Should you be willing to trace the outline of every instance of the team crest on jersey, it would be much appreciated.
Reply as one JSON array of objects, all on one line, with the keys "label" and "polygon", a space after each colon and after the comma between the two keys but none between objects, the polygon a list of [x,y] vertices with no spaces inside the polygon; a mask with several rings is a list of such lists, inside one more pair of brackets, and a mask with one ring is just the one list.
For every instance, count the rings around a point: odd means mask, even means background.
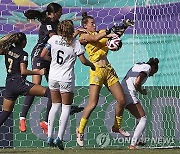
[{"label": "team crest on jersey", "polygon": [[46,26],[48,31],[52,30],[52,26],[50,25],[48,25]]},{"label": "team crest on jersey", "polygon": [[99,79],[96,75],[94,78],[95,83],[96,82],[100,81],[99,80]]},{"label": "team crest on jersey", "polygon": [[40,63],[37,63],[38,68],[40,65]]}]

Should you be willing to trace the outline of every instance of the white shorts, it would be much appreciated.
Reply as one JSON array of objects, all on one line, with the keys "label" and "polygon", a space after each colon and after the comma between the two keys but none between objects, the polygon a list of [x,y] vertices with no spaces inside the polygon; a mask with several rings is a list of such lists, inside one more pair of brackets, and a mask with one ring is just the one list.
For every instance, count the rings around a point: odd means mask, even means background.
[{"label": "white shorts", "polygon": [[69,92],[74,93],[75,86],[75,82],[65,82],[53,80],[49,79],[49,88],[50,90],[59,91],[62,93],[64,93]]},{"label": "white shorts", "polygon": [[132,90],[133,91],[129,90],[125,90],[127,91],[124,91],[125,97],[126,102],[125,105],[126,106],[130,104],[137,104],[139,101],[140,103],[140,101],[137,96],[137,92]]}]

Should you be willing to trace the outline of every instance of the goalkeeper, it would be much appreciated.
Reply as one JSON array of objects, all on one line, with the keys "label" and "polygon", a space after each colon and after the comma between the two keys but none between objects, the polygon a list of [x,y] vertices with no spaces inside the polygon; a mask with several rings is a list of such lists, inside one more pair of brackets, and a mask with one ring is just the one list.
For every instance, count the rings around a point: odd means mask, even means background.
[{"label": "goalkeeper", "polygon": [[117,75],[116,74],[115,70],[113,69],[108,61],[107,57],[108,49],[106,45],[109,36],[110,37],[117,36],[117,35],[121,36],[128,27],[128,26],[132,26],[134,24],[132,21],[128,20],[124,20],[124,22],[122,26],[114,26],[110,29],[108,30],[104,30],[96,31],[96,27],[94,19],[92,16],[88,16],[86,12],[81,16],[83,16],[82,23],[83,28],[87,30],[87,33],[81,34],[80,39],[79,39],[82,45],[83,44],[88,55],[90,61],[96,66],[96,70],[94,71],[90,70],[90,78],[89,97],[89,101],[83,112],[82,118],[81,118],[79,126],[76,130],[77,139],[77,143],[81,146],[84,146],[84,130],[88,121],[88,119],[90,115],[97,105],[98,104],[99,96],[100,91],[103,84],[108,88],[117,101],[116,107],[114,124],[112,128],[112,131],[116,133],[120,133],[125,136],[129,136],[130,134],[121,128],[122,115],[123,113],[125,103],[125,99],[124,94]]}]

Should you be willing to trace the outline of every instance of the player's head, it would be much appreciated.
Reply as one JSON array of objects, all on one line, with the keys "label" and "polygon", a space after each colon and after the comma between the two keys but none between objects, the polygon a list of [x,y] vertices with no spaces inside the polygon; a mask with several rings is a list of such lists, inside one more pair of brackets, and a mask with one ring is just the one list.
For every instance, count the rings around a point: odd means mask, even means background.
[{"label": "player's head", "polygon": [[62,6],[59,4],[55,3],[51,3],[47,6],[46,11],[47,12],[49,17],[55,20],[57,20],[61,17],[62,13]]},{"label": "player's head", "polygon": [[149,64],[151,66],[151,70],[149,76],[153,76],[156,72],[157,74],[159,61],[158,58],[152,58],[154,57],[150,58],[148,62],[146,63]]},{"label": "player's head", "polygon": [[20,32],[18,33],[8,34],[1,38],[0,41],[0,49],[6,51],[10,50],[9,49],[13,44],[17,47],[23,48],[25,47],[27,42],[26,35],[24,33]]},{"label": "player's head", "polygon": [[52,21],[58,20],[61,16],[62,14],[62,6],[60,4],[54,3],[49,3],[51,4],[47,5],[46,10],[45,10],[42,12],[41,12],[38,10],[31,10],[31,9],[26,11],[25,13],[24,11],[24,15],[25,15],[27,19],[36,19],[40,21],[41,22],[46,22],[47,17],[49,17],[51,20]]},{"label": "player's head", "polygon": [[66,40],[67,44],[71,45],[73,41],[74,26],[73,22],[71,21],[73,20],[66,20],[62,21],[59,23],[57,31],[58,35],[60,35]]},{"label": "player's head", "polygon": [[87,16],[87,12],[86,12],[82,13],[82,15],[83,19],[82,17],[82,23],[81,23],[83,27],[84,28],[91,32],[97,31],[96,30],[96,25],[93,17],[88,15]]}]

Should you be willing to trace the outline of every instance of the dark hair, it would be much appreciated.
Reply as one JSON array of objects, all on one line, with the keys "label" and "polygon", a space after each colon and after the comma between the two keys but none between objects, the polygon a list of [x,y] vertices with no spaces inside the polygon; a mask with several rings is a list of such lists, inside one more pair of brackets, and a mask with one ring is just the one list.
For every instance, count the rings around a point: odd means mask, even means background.
[{"label": "dark hair", "polygon": [[37,10],[31,10],[31,9],[26,11],[25,13],[24,11],[24,16],[28,19],[36,19],[41,22],[45,22],[46,21],[48,17],[47,18],[47,14],[49,15],[51,13],[55,13],[59,11],[60,10],[62,10],[62,6],[60,4],[54,3],[50,3],[43,12],[41,12]]},{"label": "dark hair", "polygon": [[148,62],[146,63],[149,64],[151,66],[155,66],[155,68],[158,72],[158,67],[159,59],[157,58],[152,58],[154,57],[150,58]]},{"label": "dark hair", "polygon": [[6,52],[7,52],[12,45],[13,44],[17,45],[15,46],[21,45],[22,41],[26,41],[27,39],[26,40],[26,35],[24,33],[20,32],[18,33],[8,34],[4,36],[1,38],[0,39],[0,49]]},{"label": "dark hair", "polygon": [[83,12],[82,14],[82,18],[83,17],[81,22],[82,26],[85,24],[87,24],[89,18],[90,19],[95,19],[91,16],[87,15],[87,12]]},{"label": "dark hair", "polygon": [[57,31],[58,35],[61,35],[66,41],[68,45],[72,45],[73,40],[74,40],[73,36],[74,30],[74,25],[72,21],[73,20],[65,20],[59,23]]}]

